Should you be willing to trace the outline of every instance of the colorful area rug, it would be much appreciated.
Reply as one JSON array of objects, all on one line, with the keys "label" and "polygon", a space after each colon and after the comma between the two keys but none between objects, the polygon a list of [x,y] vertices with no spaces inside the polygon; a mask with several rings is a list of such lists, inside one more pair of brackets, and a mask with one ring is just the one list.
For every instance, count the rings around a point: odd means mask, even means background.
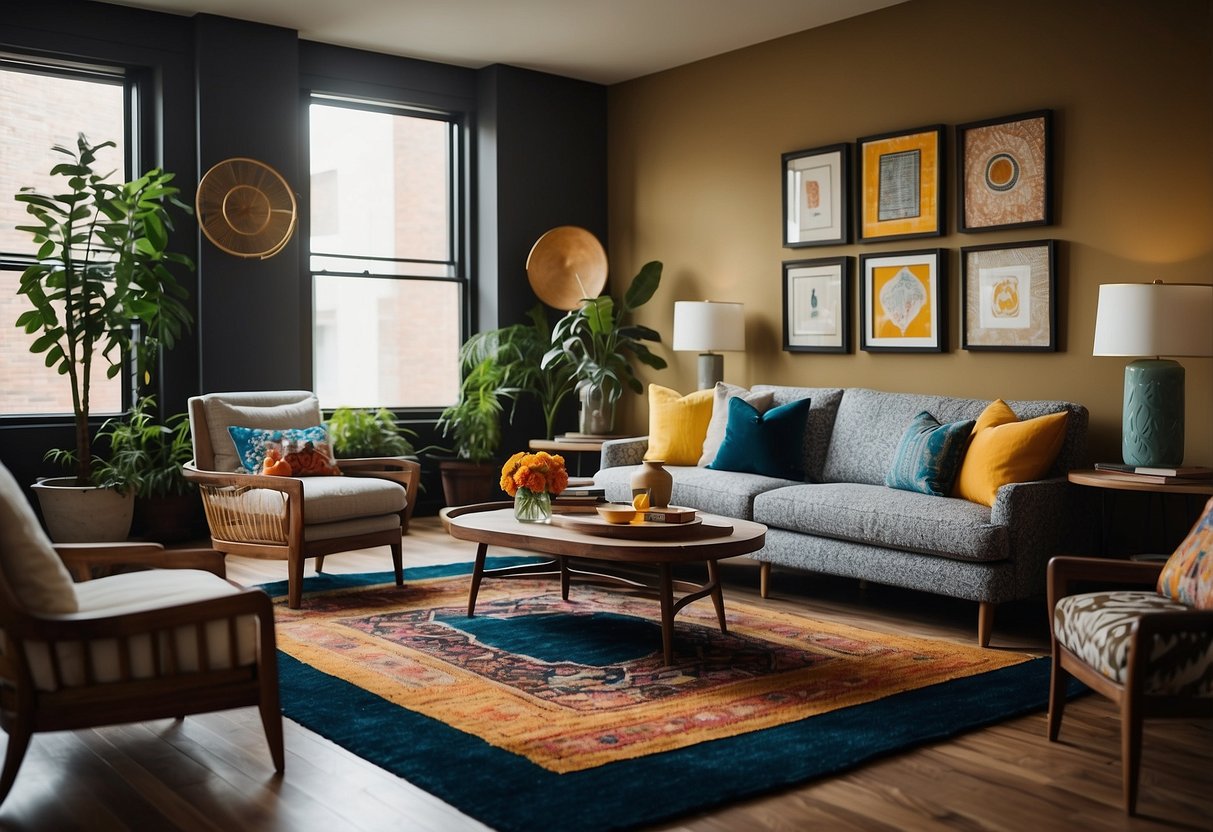
[{"label": "colorful area rug", "polygon": [[[601,830],[631,828],[849,768],[866,760],[1045,707],[1049,661],[1025,655],[876,633],[728,600],[726,606],[729,634],[720,634],[712,605],[705,600],[684,608],[675,621],[675,666],[663,668],[657,599],[591,585],[574,583],[568,601],[561,600],[558,581],[487,579],[480,589],[476,618],[466,618],[469,563],[407,570],[405,589],[395,587],[390,573],[307,578],[303,609],[287,609],[285,581],[264,587],[275,598],[285,715],[499,830]],[[489,568],[520,560],[489,558]]]}]

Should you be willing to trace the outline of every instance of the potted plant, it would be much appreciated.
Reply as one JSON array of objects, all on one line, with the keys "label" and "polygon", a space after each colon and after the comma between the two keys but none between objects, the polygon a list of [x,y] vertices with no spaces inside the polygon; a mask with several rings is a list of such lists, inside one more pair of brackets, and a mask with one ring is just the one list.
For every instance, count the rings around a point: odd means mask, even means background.
[{"label": "potted plant", "polygon": [[564,364],[571,365],[581,405],[580,429],[582,433],[602,435],[611,433],[614,426],[615,405],[626,386],[638,394],[644,390],[632,367],[632,358],[655,369],[664,369],[668,362],[651,352],[643,341],[661,342],[660,334],[651,328],[627,322],[632,312],[650,299],[659,286],[662,269],[662,262],[652,261],[644,265],[632,281],[618,305],[609,294],[587,299],[557,322],[553,330],[550,348],[542,359],[541,368],[547,370]]},{"label": "potted plant", "polygon": [[193,452],[188,416],[184,413],[173,414],[161,422],[157,420],[155,398],[149,395],[140,398],[127,415],[107,420],[96,433],[98,441],[109,443],[107,455],[96,461],[93,472],[99,487],[119,487],[131,490],[135,498],[135,524],[145,537],[153,541],[166,542],[188,539],[199,529],[201,504],[195,484],[185,479],[182,466],[193,458]]},{"label": "potted plant", "polygon": [[[77,518],[93,510],[112,518],[116,512],[108,505],[93,508],[96,466],[89,429],[91,374],[101,358],[108,364],[107,378],[117,375],[126,357],[133,357],[137,376],[142,379],[162,346],[168,349],[193,321],[184,303],[187,293],[167,267],[171,264],[193,268],[188,257],[168,251],[168,238],[172,225],[170,205],[189,213],[191,209],[176,198],[178,190],[170,185],[174,175],[155,168],[129,183],[110,183],[112,172],[98,173],[97,152],[116,146],[111,141],[94,145],[81,133],[74,149],[55,145],[54,150],[68,158],[51,168],[51,175],[64,181],[47,195],[27,186],[16,195],[34,222],[17,228],[30,233],[38,247],[34,262],[22,273],[18,291],[33,307],[19,316],[16,325],[35,337],[30,349],[66,377],[71,387],[75,435],[74,449],[49,452],[48,457],[75,466],[75,477],[40,482],[35,488],[53,539],[123,539],[128,531],[55,528],[55,517]],[[89,507],[59,511],[47,503],[68,495],[89,501]],[[140,338],[133,335],[135,320],[140,322]]]},{"label": "potted plant", "polygon": [[328,428],[335,456],[344,459],[392,456],[411,456],[416,452],[409,437],[417,437],[413,430],[399,428],[393,414],[384,407],[376,410],[342,407],[336,409],[328,421]]}]

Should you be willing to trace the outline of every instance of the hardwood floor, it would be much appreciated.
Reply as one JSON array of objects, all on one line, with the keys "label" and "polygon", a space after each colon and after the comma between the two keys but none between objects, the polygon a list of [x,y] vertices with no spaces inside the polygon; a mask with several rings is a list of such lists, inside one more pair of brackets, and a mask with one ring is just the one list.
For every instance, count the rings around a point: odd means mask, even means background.
[{"label": "hardwood floor", "polygon": [[[658,826],[660,830],[914,830],[1213,830],[1213,720],[1158,720],[1146,722],[1138,818],[1127,818],[1121,810],[1119,720],[1108,702],[1092,694],[1068,705],[1059,743],[1047,743],[1043,712],[881,760],[841,775]],[[12,793],[0,809],[0,830],[394,830],[478,830],[487,828],[421,790],[286,720],[286,777],[275,779],[256,710],[249,708],[192,717],[82,731],[36,734]],[[772,596],[766,603],[757,598],[757,565],[743,559],[722,564],[727,598],[765,603],[871,629],[975,643],[976,605],[929,595],[776,569],[772,576]],[[991,648],[1047,652],[1044,603],[1000,607]],[[405,547],[405,567],[472,559],[475,546],[450,540],[433,517],[416,519]],[[387,548],[327,557],[326,572],[386,571],[391,567]],[[228,558],[229,577],[247,585],[286,578],[285,563]]]}]

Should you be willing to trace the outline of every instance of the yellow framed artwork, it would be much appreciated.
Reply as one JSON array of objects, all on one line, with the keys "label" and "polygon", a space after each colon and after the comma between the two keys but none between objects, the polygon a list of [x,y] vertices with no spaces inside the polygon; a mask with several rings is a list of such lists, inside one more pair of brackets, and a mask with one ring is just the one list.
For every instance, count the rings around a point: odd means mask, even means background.
[{"label": "yellow framed artwork", "polygon": [[943,125],[935,125],[916,129],[861,138],[857,140],[860,212],[859,237],[861,241],[901,239],[942,235],[944,218],[943,165]]},{"label": "yellow framed artwork", "polygon": [[946,314],[945,254],[943,249],[922,250],[860,255],[861,350],[871,352],[943,352],[945,348]]}]

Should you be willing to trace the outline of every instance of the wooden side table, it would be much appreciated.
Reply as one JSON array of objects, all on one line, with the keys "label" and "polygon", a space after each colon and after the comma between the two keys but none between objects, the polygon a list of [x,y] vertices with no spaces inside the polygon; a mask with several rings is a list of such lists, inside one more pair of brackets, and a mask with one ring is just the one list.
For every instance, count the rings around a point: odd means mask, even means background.
[{"label": "wooden side table", "polygon": [[[1107,554],[1108,520],[1108,493],[1117,491],[1145,493],[1162,497],[1177,495],[1188,497],[1213,495],[1213,479],[1194,479],[1190,482],[1176,483],[1163,483],[1151,482],[1115,472],[1093,469],[1079,469],[1068,472],[1069,483],[1100,489],[1100,554]],[[1166,532],[1166,503],[1162,502],[1162,530],[1164,537]],[[1147,530],[1151,523],[1151,511],[1147,510],[1146,520]]]}]

